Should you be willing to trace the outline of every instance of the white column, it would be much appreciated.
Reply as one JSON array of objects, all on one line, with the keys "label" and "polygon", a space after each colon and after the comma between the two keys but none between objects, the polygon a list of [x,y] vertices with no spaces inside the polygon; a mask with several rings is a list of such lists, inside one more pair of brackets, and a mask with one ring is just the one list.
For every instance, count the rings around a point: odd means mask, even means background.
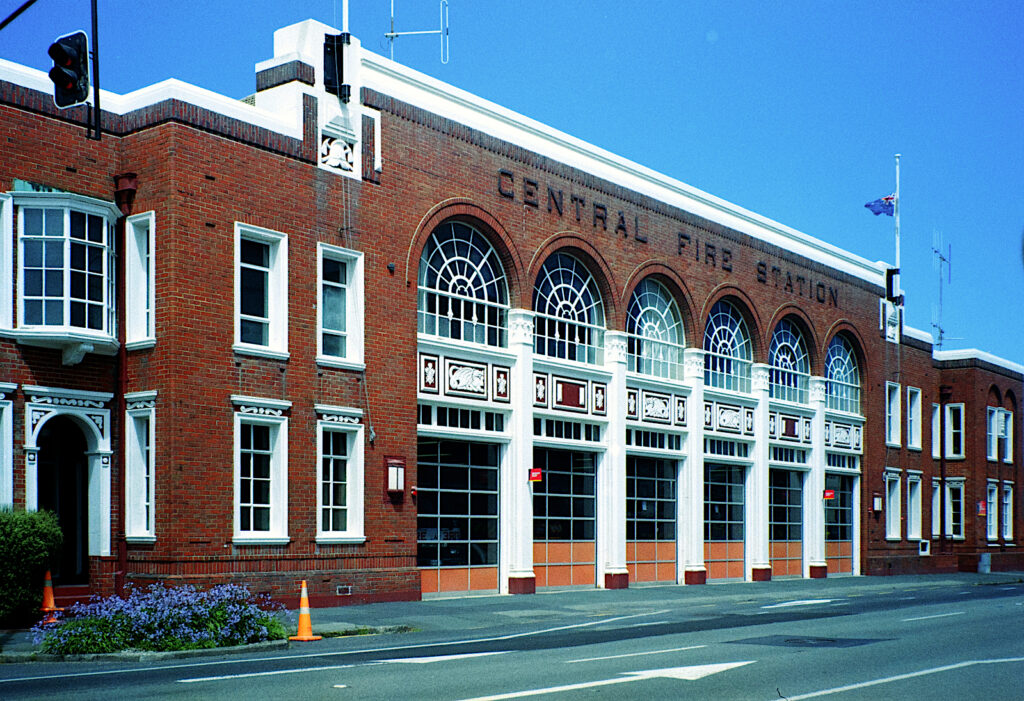
[{"label": "white column", "polygon": [[804,492],[804,574],[808,577],[826,577],[827,565],[825,558],[825,528],[823,495],[825,487],[825,415],[826,379],[821,377],[811,377],[810,382],[810,400],[814,413],[812,424],[812,446],[810,456],[810,471],[807,476]]},{"label": "white column", "polygon": [[535,589],[535,576],[533,570],[533,524],[532,491],[528,478],[533,458],[532,443],[533,423],[533,312],[517,309],[509,311],[509,348],[515,355],[515,365],[512,370],[510,391],[511,415],[509,430],[511,438],[502,466],[500,490],[499,566],[500,592],[505,593],[533,593]]},{"label": "white column", "polygon": [[686,348],[684,352],[684,380],[692,388],[688,400],[688,431],[686,443],[686,459],[681,464],[679,479],[679,494],[677,508],[677,542],[678,582],[686,584],[706,584],[707,573],[704,561],[704,435],[703,426],[704,404],[704,351],[696,348]]},{"label": "white column", "polygon": [[598,561],[597,579],[599,586],[606,588],[626,588],[628,584],[628,570],[626,564],[626,454],[625,445],[627,338],[625,333],[617,331],[605,331],[605,367],[611,373],[606,402],[608,423],[606,430],[606,451],[599,467],[597,478],[597,535]]},{"label": "white column", "polygon": [[770,366],[762,363],[754,363],[752,370],[752,390],[757,402],[754,417],[754,437],[753,464],[749,474],[746,492],[748,497],[745,530],[746,540],[745,544],[748,578],[754,581],[771,580],[771,570],[769,546],[769,440],[768,430]]},{"label": "white column", "polygon": [[111,556],[111,451],[102,451],[86,454],[88,466],[87,473],[88,505],[88,555],[93,556]]}]

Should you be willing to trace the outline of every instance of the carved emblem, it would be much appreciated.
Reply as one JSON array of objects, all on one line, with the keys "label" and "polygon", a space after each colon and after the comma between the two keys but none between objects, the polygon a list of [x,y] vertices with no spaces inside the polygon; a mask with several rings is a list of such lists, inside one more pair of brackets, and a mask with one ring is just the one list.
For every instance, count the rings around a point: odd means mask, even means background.
[{"label": "carved emblem", "polygon": [[685,397],[675,397],[675,423],[678,425],[685,425],[686,421],[686,401]]},{"label": "carved emblem", "polygon": [[485,390],[485,374],[482,368],[468,365],[459,365],[451,364],[448,369],[448,389],[453,391],[464,392],[475,394],[483,394]]},{"label": "carved emblem", "polygon": [[644,392],[643,399],[643,419],[662,422],[669,422],[671,417],[670,406],[670,396]]},{"label": "carved emblem", "polygon": [[323,135],[321,142],[320,151],[320,164],[328,168],[343,171],[352,171],[354,167],[354,154],[352,144],[338,138]]},{"label": "carved emblem", "polygon": [[593,393],[594,407],[594,411],[597,413],[605,413],[605,398],[606,392],[605,385],[595,384]]},{"label": "carved emblem", "polygon": [[421,391],[432,393],[436,393],[439,391],[438,382],[438,366],[439,360],[437,356],[420,354],[420,387]]},{"label": "carved emblem", "polygon": [[739,410],[737,408],[718,406],[718,430],[740,431],[741,419]]},{"label": "carved emblem", "polygon": [[629,389],[627,392],[627,418],[635,419],[638,418],[638,394],[636,389]]}]

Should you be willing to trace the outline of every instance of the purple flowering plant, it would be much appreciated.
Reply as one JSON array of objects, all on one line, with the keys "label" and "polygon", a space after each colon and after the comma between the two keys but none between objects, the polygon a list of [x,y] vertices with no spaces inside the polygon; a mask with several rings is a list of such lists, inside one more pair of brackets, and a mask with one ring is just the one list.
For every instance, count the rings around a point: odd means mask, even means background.
[{"label": "purple flowering plant", "polygon": [[88,603],[71,605],[61,619],[54,623],[39,623],[32,630],[35,644],[39,645],[42,652],[54,654],[78,654],[112,652],[130,649],[153,651],[185,650],[229,646],[280,639],[286,636],[284,617],[287,613],[282,605],[273,603],[267,597],[255,597],[244,585],[219,585],[203,591],[191,586],[170,587],[155,584],[145,588],[131,589],[127,596],[93,597]]}]

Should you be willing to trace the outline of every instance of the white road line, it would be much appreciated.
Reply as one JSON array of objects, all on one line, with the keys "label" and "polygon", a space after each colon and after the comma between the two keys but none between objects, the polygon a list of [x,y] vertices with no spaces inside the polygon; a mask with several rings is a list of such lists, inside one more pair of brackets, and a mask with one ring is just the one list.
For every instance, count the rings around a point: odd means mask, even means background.
[{"label": "white road line", "polygon": [[816,599],[814,600],[799,600],[784,602],[776,604],[762,606],[761,609],[771,609],[810,605],[825,604],[832,602],[832,599]]},{"label": "white road line", "polygon": [[510,651],[494,651],[490,652],[470,653],[461,654],[411,658],[400,658],[385,660],[381,661],[385,663],[404,664],[423,664],[481,657],[496,655],[506,654]]},{"label": "white road line", "polygon": [[937,614],[933,615],[916,617],[901,619],[902,622],[916,621],[946,617],[964,615],[965,612],[950,612],[952,613]]},{"label": "white road line", "polygon": [[241,674],[214,676],[196,678],[178,679],[177,683],[192,683],[216,681],[220,681],[232,679],[249,678],[275,676],[305,672],[322,671],[350,668],[357,666],[353,664],[346,664],[300,669],[292,669]]},{"label": "white road line", "polygon": [[597,657],[572,660],[564,662],[567,664],[579,663],[623,658],[630,657],[651,655],[705,648],[705,645],[690,646],[652,651]]},{"label": "white road line", "polygon": [[849,691],[902,680],[983,664],[1016,663],[1024,662],[1024,657],[980,660],[972,660],[914,672],[871,680],[864,682],[812,692],[806,694],[784,697],[790,701],[796,701],[841,693]]},{"label": "white road line", "polygon": [[666,613],[671,610],[661,610],[652,612],[622,616],[588,622],[500,636],[441,642],[411,644],[407,645],[351,650],[338,650],[330,652],[310,653],[277,656],[270,658],[235,658],[224,660],[148,666],[126,669],[48,675],[14,678],[0,678],[0,684],[14,682],[47,680],[122,674],[145,673],[153,671],[242,664],[243,663],[264,662],[269,659],[278,660],[290,660],[345,656],[375,652],[387,652],[423,648],[443,647],[464,644],[500,641],[578,628],[591,627],[617,621]]}]

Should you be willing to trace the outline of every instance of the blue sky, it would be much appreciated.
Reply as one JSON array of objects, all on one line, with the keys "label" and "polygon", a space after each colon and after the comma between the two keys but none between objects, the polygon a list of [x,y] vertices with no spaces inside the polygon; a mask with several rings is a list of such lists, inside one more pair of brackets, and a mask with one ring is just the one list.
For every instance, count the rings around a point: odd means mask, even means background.
[{"label": "blue sky", "polygon": [[[395,44],[395,60],[871,260],[894,260],[893,219],[871,215],[862,205],[895,189],[894,153],[901,153],[902,262],[908,324],[929,332],[939,292],[931,249],[935,234],[952,246],[952,282],[944,288],[943,322],[947,349],[976,347],[1024,365],[1024,60],[1024,11],[1012,0],[874,2],[649,0],[643,3],[602,0],[449,0],[450,62],[442,66],[438,37],[402,37]],[[273,30],[310,17],[341,27],[341,0],[150,1],[99,0],[102,87],[120,94],[172,77],[237,98],[255,91],[254,63],[271,57]],[[90,27],[89,0],[40,0],[0,33],[0,57],[47,71],[46,47],[58,35]],[[387,56],[390,0],[350,0],[350,30],[368,48]],[[436,0],[395,0],[397,31],[436,29],[439,9]],[[0,0],[0,19],[21,5],[24,0]]]}]

